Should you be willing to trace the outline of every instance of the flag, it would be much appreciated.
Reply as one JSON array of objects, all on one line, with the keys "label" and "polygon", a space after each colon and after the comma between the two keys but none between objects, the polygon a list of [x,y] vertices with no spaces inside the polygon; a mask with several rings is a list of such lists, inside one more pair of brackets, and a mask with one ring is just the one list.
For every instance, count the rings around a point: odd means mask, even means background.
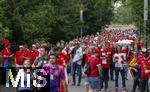
[{"label": "flag", "polygon": [[[136,64],[137,58],[137,57],[133,55],[130,60],[129,62],[129,66],[130,65],[132,66]],[[135,78],[135,74],[136,70],[134,67],[129,67],[129,70],[132,76],[132,78]]]}]

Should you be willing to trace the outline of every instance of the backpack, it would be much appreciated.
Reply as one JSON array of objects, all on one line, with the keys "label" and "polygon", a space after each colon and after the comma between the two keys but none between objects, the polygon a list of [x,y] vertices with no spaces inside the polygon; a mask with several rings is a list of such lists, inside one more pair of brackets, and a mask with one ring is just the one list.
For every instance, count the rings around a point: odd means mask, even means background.
[{"label": "backpack", "polygon": [[90,62],[87,62],[89,63],[85,64],[84,71],[84,73],[88,75],[90,72]]}]

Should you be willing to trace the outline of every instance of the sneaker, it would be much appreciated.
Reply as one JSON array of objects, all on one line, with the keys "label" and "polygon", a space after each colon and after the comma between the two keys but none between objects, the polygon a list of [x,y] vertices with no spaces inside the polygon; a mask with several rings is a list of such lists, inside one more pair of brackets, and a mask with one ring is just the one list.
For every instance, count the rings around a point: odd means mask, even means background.
[{"label": "sneaker", "polygon": [[75,86],[75,83],[73,83],[72,86]]},{"label": "sneaker", "polygon": [[107,88],[106,90],[105,88],[105,91],[109,91],[111,90]]},{"label": "sneaker", "polygon": [[77,84],[77,86],[80,86],[80,84]]},{"label": "sneaker", "polygon": [[105,89],[101,89],[101,91],[105,91]]}]

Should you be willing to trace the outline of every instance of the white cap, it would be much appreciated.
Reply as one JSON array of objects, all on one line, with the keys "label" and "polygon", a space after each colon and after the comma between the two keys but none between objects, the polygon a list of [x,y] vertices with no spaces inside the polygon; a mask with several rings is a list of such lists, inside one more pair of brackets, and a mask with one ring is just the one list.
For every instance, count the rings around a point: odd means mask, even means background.
[{"label": "white cap", "polygon": [[32,47],[36,47],[35,43],[34,45],[33,43]]},{"label": "white cap", "polygon": [[145,52],[148,50],[146,48],[141,48],[143,49],[140,51]]},{"label": "white cap", "polygon": [[25,46],[21,45],[20,44],[19,48],[23,48]]}]

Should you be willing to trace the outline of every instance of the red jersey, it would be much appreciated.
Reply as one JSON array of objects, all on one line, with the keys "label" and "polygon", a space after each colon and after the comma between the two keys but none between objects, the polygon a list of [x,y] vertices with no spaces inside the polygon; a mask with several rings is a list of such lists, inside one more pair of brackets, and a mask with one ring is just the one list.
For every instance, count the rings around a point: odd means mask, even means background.
[{"label": "red jersey", "polygon": [[24,51],[24,55],[22,56],[29,58],[30,58],[31,54],[30,49],[29,51],[28,49]]},{"label": "red jersey", "polygon": [[[109,62],[110,64],[109,59],[109,58],[105,50],[100,50],[100,62],[102,66],[102,68],[109,68]],[[102,58],[103,58],[103,59],[102,60]]]},{"label": "red jersey", "polygon": [[31,63],[33,63],[35,61],[36,57],[40,56],[39,55],[39,51],[37,50],[35,50],[31,52]]},{"label": "red jersey", "polygon": [[23,52],[19,51],[18,50],[15,54],[16,64],[22,65],[24,60],[23,55],[25,54]]},{"label": "red jersey", "polygon": [[67,55],[63,53],[59,53],[57,59],[57,64],[63,66],[63,63],[68,64]]},{"label": "red jersey", "polygon": [[113,49],[111,48],[107,48],[106,50],[108,57],[109,61],[110,61],[113,55]]},{"label": "red jersey", "polygon": [[8,60],[10,63],[11,59],[12,58],[5,58],[3,57],[4,55],[9,56],[11,55],[11,53],[10,49],[6,48],[1,51],[2,59],[2,64],[4,64],[5,60],[9,59]]},{"label": "red jersey", "polygon": [[[141,68],[141,77],[148,78],[149,76],[150,75],[145,73],[145,68],[150,67],[147,65],[149,65],[150,59],[150,58],[146,58],[142,57],[140,60],[139,59],[137,63]],[[148,68],[148,69],[149,69],[150,68]]]},{"label": "red jersey", "polygon": [[90,74],[89,72],[88,77],[95,77],[99,76],[98,66],[99,64],[99,60],[96,56],[92,55],[89,59],[90,65]]},{"label": "red jersey", "polygon": [[[150,71],[150,59],[149,60],[147,63],[147,68],[145,68],[145,71],[148,71],[146,70]],[[148,77],[150,80],[150,72],[148,73]]]}]

